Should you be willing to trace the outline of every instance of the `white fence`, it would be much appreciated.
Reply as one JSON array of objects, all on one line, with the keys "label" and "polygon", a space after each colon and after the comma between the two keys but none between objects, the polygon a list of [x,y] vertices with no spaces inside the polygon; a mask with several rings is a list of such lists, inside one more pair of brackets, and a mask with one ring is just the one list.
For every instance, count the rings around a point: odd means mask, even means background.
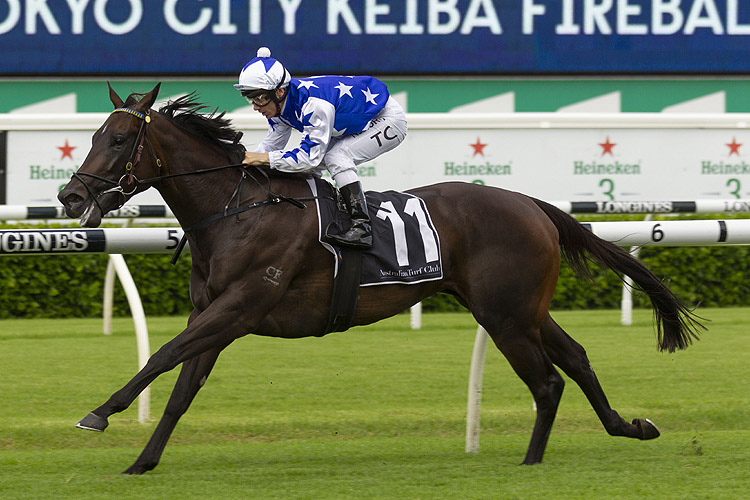
[{"label": "white fence", "polygon": [[175,227],[150,227],[146,228],[60,229],[22,229],[0,230],[0,255],[25,255],[101,253],[113,254],[134,253],[170,253],[174,251],[183,235],[183,229]]},{"label": "white fence", "polygon": [[[64,208],[61,205],[53,206],[0,205],[0,220],[38,220],[63,219],[72,222],[76,222],[66,216]],[[157,218],[175,218],[168,206],[159,205],[126,205],[119,209],[108,212],[104,217],[108,219],[113,218],[123,218],[127,219],[144,217]]]},{"label": "white fence", "polygon": [[[667,201],[554,201],[548,202],[569,214],[598,214],[602,215],[623,214],[664,214],[687,213],[750,213],[750,200],[735,199],[725,200]],[[75,222],[66,216],[62,206],[0,205],[0,220],[37,220],[60,219]],[[126,219],[139,218],[175,218],[168,206],[159,205],[133,205],[127,204],[117,210],[106,213],[105,218],[122,218]]]}]

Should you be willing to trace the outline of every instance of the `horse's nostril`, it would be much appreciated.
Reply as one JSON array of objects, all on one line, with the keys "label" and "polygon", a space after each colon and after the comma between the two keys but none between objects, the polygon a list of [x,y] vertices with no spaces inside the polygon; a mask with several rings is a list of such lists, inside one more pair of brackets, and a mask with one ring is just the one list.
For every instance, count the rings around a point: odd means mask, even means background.
[{"label": "horse's nostril", "polygon": [[83,202],[83,198],[79,195],[74,193],[70,193],[72,194],[67,195],[64,199],[65,204],[70,205],[74,205],[79,204]]}]

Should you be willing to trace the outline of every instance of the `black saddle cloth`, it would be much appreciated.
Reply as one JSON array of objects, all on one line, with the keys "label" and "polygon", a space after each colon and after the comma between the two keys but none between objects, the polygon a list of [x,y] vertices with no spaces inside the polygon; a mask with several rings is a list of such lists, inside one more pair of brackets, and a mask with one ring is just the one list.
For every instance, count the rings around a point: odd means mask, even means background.
[{"label": "black saddle cloth", "polygon": [[[366,195],[373,232],[373,247],[363,252],[360,285],[367,286],[386,284],[412,284],[441,279],[443,275],[439,236],[431,220],[426,205],[422,199],[410,194],[394,191],[377,192],[367,191]],[[308,181],[314,196],[318,197],[317,202],[319,221],[319,240],[325,233],[326,229],[332,224],[347,228],[348,216],[339,209],[338,196],[333,186],[326,180],[311,177]],[[321,240],[321,244],[332,252],[337,260],[338,249]]]}]

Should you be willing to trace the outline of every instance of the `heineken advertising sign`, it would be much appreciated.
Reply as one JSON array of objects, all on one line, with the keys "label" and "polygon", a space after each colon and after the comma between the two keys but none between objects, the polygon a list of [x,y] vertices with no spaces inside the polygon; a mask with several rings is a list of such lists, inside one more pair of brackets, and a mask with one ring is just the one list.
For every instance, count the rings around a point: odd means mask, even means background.
[{"label": "heineken advertising sign", "polygon": [[[0,177],[6,179],[7,189],[5,193],[0,193],[0,203],[11,205],[44,206],[58,205],[57,194],[71,179],[83,162],[91,146],[93,131],[12,131],[7,133],[7,173]],[[134,203],[141,205],[165,205],[164,201],[155,189],[149,189],[135,198]],[[254,143],[260,142],[265,134],[257,130],[246,132],[246,139]],[[121,166],[124,174],[125,165]]]},{"label": "heineken advertising sign", "polygon": [[[454,181],[478,183],[522,192],[549,201],[627,202],[669,200],[725,200],[750,198],[750,131],[743,129],[709,129],[687,128],[643,129],[620,128],[602,129],[484,129],[480,127],[450,130],[425,127],[414,124],[401,147],[359,167],[359,175],[366,190],[384,191],[391,189],[404,190],[439,182]],[[56,195],[83,161],[90,147],[92,131],[14,131],[8,133],[7,205],[57,205]],[[163,204],[156,190],[149,190],[133,199],[134,204]],[[259,129],[247,129],[243,141],[249,148],[261,141],[265,132]],[[601,211],[616,211],[619,204]]]},{"label": "heineken advertising sign", "polygon": [[435,74],[694,73],[747,73],[750,69],[750,7],[746,0],[273,0],[166,0],[160,3],[143,0],[0,0],[0,74],[126,75],[234,75],[264,44],[296,74],[345,73],[355,72],[409,75],[431,73]]},{"label": "heineken advertising sign", "polygon": [[[436,138],[437,131],[418,131],[410,135],[409,152],[398,148],[392,152],[393,157],[413,165],[421,184],[454,180],[473,182],[516,190],[547,200],[598,200],[731,199],[750,198],[750,132],[730,130],[669,129],[657,130],[614,129],[610,130],[587,129],[583,130],[486,130],[445,132]],[[419,157],[406,158],[418,151]]]},{"label": "heineken advertising sign", "polygon": [[750,132],[741,130],[669,129],[660,130],[604,129],[565,130],[557,129],[451,130],[423,130],[412,128],[403,145],[362,168],[368,173],[361,179],[366,188],[375,190],[406,189],[439,182],[454,181],[471,182],[518,191],[546,200],[607,201],[735,199],[750,199]]}]

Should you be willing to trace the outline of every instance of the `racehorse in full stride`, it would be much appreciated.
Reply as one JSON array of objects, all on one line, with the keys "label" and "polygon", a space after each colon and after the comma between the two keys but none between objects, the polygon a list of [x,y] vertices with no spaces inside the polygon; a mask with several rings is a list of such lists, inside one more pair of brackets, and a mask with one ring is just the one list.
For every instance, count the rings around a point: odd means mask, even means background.
[{"label": "racehorse in full stride", "polygon": [[[323,335],[328,322],[334,263],[331,254],[320,244],[315,204],[305,177],[242,166],[244,147],[236,141],[237,133],[223,114],[201,113],[203,107],[188,95],[153,111],[160,85],[146,94],[132,94],[124,101],[109,87],[114,110],[94,135],[89,155],[59,196],[69,217],[80,217],[82,226],[97,228],[103,215],[150,186],[158,190],[185,230],[192,256],[190,294],[194,308],[183,331],[161,347],[129,382],[79,422],[78,427],[103,432],[110,416],[127,408],[156,377],[182,364],[181,372],[160,421],[140,457],[124,472],[137,475],[156,467],[172,431],[206,380],[223,348],[247,334],[292,338]],[[659,347],[670,352],[688,347],[701,325],[660,279],[626,251],[595,236],[568,215],[548,203],[515,192],[467,183],[442,183],[407,191],[423,200],[441,242],[443,278],[415,284],[391,284],[361,287],[352,325],[366,325],[398,313],[437,292],[449,292],[472,313],[532,393],[538,412],[523,464],[541,463],[565,383],[556,365],[581,387],[608,434],[645,440],[657,437],[660,431],[646,418],[627,421],[611,408],[584,351],[551,317],[548,309],[555,290],[562,255],[574,269],[585,275],[589,259],[628,277],[652,299]],[[225,217],[228,205],[247,208]],[[266,280],[268,268],[276,269],[273,280]]]}]

